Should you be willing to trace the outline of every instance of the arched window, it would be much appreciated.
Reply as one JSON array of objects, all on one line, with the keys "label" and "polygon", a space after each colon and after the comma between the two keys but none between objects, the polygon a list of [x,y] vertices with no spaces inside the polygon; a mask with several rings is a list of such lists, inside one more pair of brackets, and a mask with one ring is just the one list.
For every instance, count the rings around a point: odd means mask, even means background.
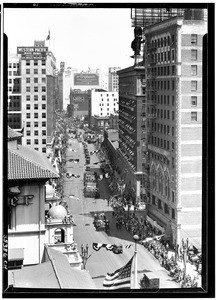
[{"label": "arched window", "polygon": [[165,195],[169,200],[170,196],[170,182],[169,175],[166,171],[165,174]]},{"label": "arched window", "polygon": [[58,228],[57,228],[54,233],[54,236],[55,244],[61,243],[65,243],[65,233],[64,229]]}]

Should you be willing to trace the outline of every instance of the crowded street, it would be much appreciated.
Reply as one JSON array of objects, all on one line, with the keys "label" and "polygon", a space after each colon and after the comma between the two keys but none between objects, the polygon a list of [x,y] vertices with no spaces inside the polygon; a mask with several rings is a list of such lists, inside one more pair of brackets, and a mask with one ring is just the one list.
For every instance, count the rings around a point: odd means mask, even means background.
[{"label": "crowded street", "polygon": [[[64,198],[68,204],[68,208],[73,216],[75,225],[74,228],[74,240],[77,244],[78,248],[81,254],[81,245],[88,248],[88,256],[85,264],[85,268],[90,274],[98,289],[103,289],[103,280],[108,272],[113,272],[127,263],[134,253],[134,240],[130,233],[123,228],[117,230],[115,218],[112,213],[113,209],[108,204],[107,200],[110,195],[108,184],[105,178],[99,183],[99,187],[100,195],[98,199],[83,197],[83,176],[86,167],[85,162],[85,158],[82,143],[73,138],[69,140],[69,145],[66,156],[66,166],[67,172],[81,176],[78,178],[65,179],[64,194]],[[175,282],[168,276],[168,272],[161,266],[154,256],[146,249],[141,245],[137,244],[138,254],[138,281],[139,283],[145,272],[153,272],[160,280],[160,288],[179,288],[180,284]],[[96,231],[93,225],[94,214],[102,211],[110,222],[110,229],[109,233],[102,231]],[[107,251],[105,247],[96,252],[92,247],[92,243],[113,244],[123,244],[123,254],[115,254],[111,251]],[[100,164],[96,164],[100,160],[95,152],[91,157],[90,165],[91,171],[95,171],[101,175]],[[95,144],[88,144],[89,152],[95,151]],[[70,159],[79,159],[78,163],[71,162]],[[132,273],[132,282],[133,280],[133,271]]]}]

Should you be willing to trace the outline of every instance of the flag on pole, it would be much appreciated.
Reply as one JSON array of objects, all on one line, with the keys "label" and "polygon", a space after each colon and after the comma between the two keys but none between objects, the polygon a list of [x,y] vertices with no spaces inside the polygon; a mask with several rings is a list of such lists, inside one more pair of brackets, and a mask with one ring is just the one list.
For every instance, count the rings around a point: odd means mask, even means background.
[{"label": "flag on pole", "polygon": [[49,29],[48,35],[46,39],[46,40],[50,40],[50,31]]},{"label": "flag on pole", "polygon": [[112,274],[108,273],[103,282],[103,285],[104,289],[108,290],[125,289],[130,289],[131,285],[131,271],[133,259],[134,255],[126,265],[119,269],[118,269],[113,273]]}]

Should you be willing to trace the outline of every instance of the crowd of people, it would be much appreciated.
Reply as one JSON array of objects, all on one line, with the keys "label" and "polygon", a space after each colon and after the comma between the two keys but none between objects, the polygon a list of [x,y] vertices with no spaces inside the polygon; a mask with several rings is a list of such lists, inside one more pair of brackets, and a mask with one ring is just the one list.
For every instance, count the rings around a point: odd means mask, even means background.
[{"label": "crowd of people", "polygon": [[[132,235],[138,235],[140,239],[140,243],[159,261],[160,265],[166,269],[171,277],[176,281],[180,283],[182,288],[186,288],[197,287],[198,281],[198,277],[194,276],[186,275],[185,269],[180,267],[179,262],[183,262],[183,254],[181,250],[171,248],[171,245],[165,240],[163,238],[159,240],[155,239],[155,236],[161,236],[162,232],[156,228],[149,222],[143,218],[138,218],[135,213],[132,213],[125,210],[124,206],[119,203],[117,198],[117,201],[112,201],[111,204],[113,208],[113,216],[116,220],[116,228],[121,230],[122,226]],[[196,265],[197,262],[190,261],[190,256],[188,250],[187,252],[186,262],[190,262]],[[171,258],[168,254],[171,249],[173,254],[172,253]]]}]

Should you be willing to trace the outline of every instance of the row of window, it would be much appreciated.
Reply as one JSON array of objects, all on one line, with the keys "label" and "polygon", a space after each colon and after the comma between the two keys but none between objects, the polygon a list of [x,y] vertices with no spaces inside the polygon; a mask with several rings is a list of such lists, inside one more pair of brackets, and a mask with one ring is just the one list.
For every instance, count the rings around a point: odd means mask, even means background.
[{"label": "row of window", "polygon": [[[168,35],[167,37],[161,38],[156,39],[151,41],[151,47],[154,48],[158,48],[168,46],[170,46],[170,36]],[[191,34],[191,45],[197,45],[197,34]],[[173,44],[175,43],[175,35],[172,35],[171,38],[172,45]],[[149,44],[148,46],[150,46]]]},{"label": "row of window", "polygon": [[[27,129],[26,134],[27,136],[31,136],[32,131],[28,130]],[[38,136],[39,135],[39,131],[38,130],[34,130],[34,136]],[[46,130],[42,130],[42,132],[41,130],[42,136],[46,136]]]},{"label": "row of window", "polygon": [[[30,101],[31,99],[31,95],[26,95],[26,101]],[[38,95],[34,95],[34,101],[38,101],[39,97]],[[46,99],[46,95],[41,95],[41,100],[45,101]]]},{"label": "row of window", "polygon": [[[26,113],[26,118],[31,118],[31,113]],[[38,118],[39,116],[39,114],[38,113],[34,113],[34,118]],[[43,113],[41,114],[42,118],[46,118],[46,113]]]},{"label": "row of window", "polygon": [[[30,104],[26,104],[26,110],[30,110],[31,109],[31,105]],[[38,109],[39,107],[39,105],[38,104],[34,104],[34,109]],[[41,108],[44,109],[46,109],[46,104],[42,104]]]},{"label": "row of window", "polygon": [[[148,91],[155,90],[153,91],[162,90],[170,90],[170,81],[159,81],[160,80],[156,81],[148,82],[147,86],[148,90]],[[191,80],[191,91],[197,91],[198,83],[196,80]],[[175,90],[175,82],[173,79],[171,82],[171,90]]]},{"label": "row of window", "polygon": [[[39,78],[35,77],[33,78],[32,79],[34,79],[34,81],[32,82],[37,83],[39,82]],[[41,83],[46,83],[46,77],[42,77],[41,79]],[[26,83],[31,83],[31,79],[30,77],[27,77],[26,79]]]},{"label": "row of window", "polygon": [[19,76],[20,74],[20,72],[18,71],[12,71],[14,72],[10,71],[8,73],[9,76],[12,76],[13,73],[13,76]]},{"label": "row of window", "polygon": [[[117,98],[115,98],[111,100],[116,101],[117,101]],[[108,101],[109,101],[109,98],[105,99]],[[105,100],[103,99],[102,97],[101,101]],[[113,94],[113,96],[114,96],[114,95]]]},{"label": "row of window", "polygon": [[[170,141],[168,140],[161,139],[156,137],[152,137],[152,141],[151,141],[153,146],[159,147],[164,149],[166,150],[170,150]],[[171,146],[171,150],[174,150],[175,146],[174,142],[172,142]]]},{"label": "row of window", "polygon": [[[168,205],[169,204],[163,203],[163,207],[162,205],[162,201],[159,199],[157,199],[157,208],[164,211],[165,214],[170,215],[170,211],[171,213],[172,220],[173,219],[175,219],[175,210]],[[152,196],[152,204],[156,206],[156,203],[155,196]]]},{"label": "row of window", "polygon": [[9,63],[8,67],[9,65],[9,68],[19,68],[19,63]]},{"label": "row of window", "polygon": [[[101,97],[105,96],[103,95],[105,94],[101,94]],[[109,95],[111,94],[107,94],[107,97],[111,96]],[[116,95],[112,94],[112,98],[113,97]],[[103,100],[103,99],[102,98],[102,100]],[[115,100],[115,99],[114,98],[114,100]],[[116,100],[117,100],[117,99],[116,98]]]},{"label": "row of window", "polygon": [[[160,76],[164,76],[175,75],[176,73],[176,66],[174,65],[172,66],[166,66],[156,67],[151,69],[151,68],[148,69],[148,73],[149,77],[151,74],[153,77]],[[196,76],[197,74],[197,70],[198,66],[196,65],[192,65],[190,66],[191,70],[191,76]]]},{"label": "row of window", "polygon": [[[169,125],[165,125],[157,123],[155,123],[154,126],[154,131],[157,132],[165,134],[170,135],[170,127]],[[171,127],[171,135],[174,136],[174,131],[175,133],[174,127]]]},{"label": "row of window", "polygon": [[151,55],[152,56],[148,55],[148,62],[151,63],[155,63],[166,62],[168,63],[172,61],[173,63],[175,60],[175,51],[173,48],[171,52],[169,51],[162,52],[153,54]]},{"label": "row of window", "polygon": [[[29,122],[26,122],[26,126],[27,128],[31,127],[32,124],[35,128],[39,126],[39,123],[37,122],[31,122],[33,123]],[[44,121],[42,121],[41,125],[42,123],[42,127],[46,127],[46,122]]]},{"label": "row of window", "polygon": [[[40,65],[38,63],[40,60],[37,59],[36,61],[35,59],[33,65],[36,66]],[[41,65],[45,66],[46,64],[46,60],[43,60],[42,58],[41,63]],[[31,60],[26,60],[26,66],[30,66],[31,62],[30,64]]]},{"label": "row of window", "polygon": [[[26,143],[27,145],[31,145],[31,140],[30,139],[26,139]],[[39,144],[39,140],[38,139],[34,139],[34,144],[37,145]],[[46,144],[46,139],[42,139],[42,144]]]},{"label": "row of window", "polygon": [[[38,70],[40,69],[34,69],[33,72],[33,74],[39,74]],[[46,74],[46,69],[42,68],[44,69],[41,69],[41,74]],[[32,69],[26,69],[26,74],[30,74],[30,70]]]},{"label": "row of window", "polygon": [[[26,86],[26,92],[31,92],[32,91],[32,87],[30,86]],[[39,92],[39,87],[38,86],[34,86],[33,92],[34,91],[35,92]],[[46,86],[41,86],[43,87],[40,87],[41,92],[46,92]]]},{"label": "row of window", "polygon": [[[99,106],[104,106],[103,102],[102,105],[100,102]],[[117,103],[113,103],[113,106],[117,105],[115,104]],[[107,106],[109,106],[109,103],[107,103]]]}]

